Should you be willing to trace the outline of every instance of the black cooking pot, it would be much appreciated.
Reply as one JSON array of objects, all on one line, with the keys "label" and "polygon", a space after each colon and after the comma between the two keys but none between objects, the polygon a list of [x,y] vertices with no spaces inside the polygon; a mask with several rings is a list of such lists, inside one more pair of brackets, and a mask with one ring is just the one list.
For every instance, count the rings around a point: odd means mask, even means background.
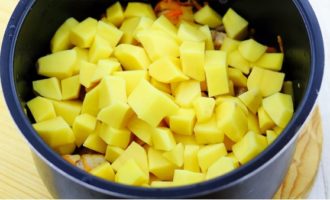
[{"label": "black cooking pot", "polygon": [[99,17],[113,1],[109,0],[21,0],[10,20],[4,39],[1,54],[1,78],[4,95],[12,116],[20,130],[30,144],[39,173],[51,194],[57,198],[109,198],[113,197],[156,198],[180,198],[197,197],[220,198],[271,198],[278,188],[286,172],[291,161],[298,133],[314,106],[322,80],[324,64],[324,53],[322,37],[318,23],[312,9],[307,0],[217,0],[208,1],[222,14],[231,6],[251,23],[251,27],[257,29],[256,38],[263,43],[276,45],[276,36],[281,35],[284,41],[285,55],[284,70],[287,74],[286,79],[293,80],[294,85],[296,112],[291,122],[277,140],[252,161],[224,176],[198,184],[181,187],[162,189],[132,187],[105,181],[90,175],[66,162],[57,154],[45,144],[31,126],[32,119],[26,116],[24,112],[25,102],[33,97],[32,86],[31,82],[37,78],[35,64],[37,58],[49,53],[49,42],[53,34],[65,19],[72,16],[80,21],[89,16]]}]

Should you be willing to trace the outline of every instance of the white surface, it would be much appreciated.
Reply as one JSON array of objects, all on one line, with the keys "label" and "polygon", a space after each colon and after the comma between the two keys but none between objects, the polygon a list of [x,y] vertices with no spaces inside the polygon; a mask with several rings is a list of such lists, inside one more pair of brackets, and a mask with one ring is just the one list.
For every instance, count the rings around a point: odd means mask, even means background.
[{"label": "white surface", "polygon": [[323,82],[321,89],[319,98],[319,102],[323,123],[323,133],[324,133],[322,158],[320,167],[319,172],[312,190],[309,197],[313,199],[318,198],[330,198],[330,153],[329,149],[330,143],[330,132],[329,134],[330,127],[330,123],[328,122],[330,119],[330,108],[329,104],[330,96],[330,42],[330,25],[329,21],[330,17],[330,0],[310,0],[310,4],[311,3],[318,18],[322,31],[325,47],[325,68]]}]

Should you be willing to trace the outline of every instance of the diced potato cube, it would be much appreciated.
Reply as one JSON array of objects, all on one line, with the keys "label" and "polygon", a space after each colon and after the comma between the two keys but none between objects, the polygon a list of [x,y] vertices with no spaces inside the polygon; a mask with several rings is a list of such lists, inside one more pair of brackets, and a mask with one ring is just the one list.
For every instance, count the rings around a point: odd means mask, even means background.
[{"label": "diced potato cube", "polygon": [[70,41],[75,45],[81,48],[87,48],[91,47],[97,31],[98,21],[95,19],[88,17],[90,18],[88,18],[81,22],[71,30]]},{"label": "diced potato cube", "polygon": [[215,101],[216,107],[220,105],[224,102],[229,101],[235,102],[241,109],[244,113],[244,114],[248,115],[248,111],[249,112],[247,108],[243,102],[237,97],[229,96],[230,95],[226,95],[222,96],[218,96],[216,99],[216,103]]},{"label": "diced potato cube", "polygon": [[72,75],[74,71],[75,64],[77,61],[77,55],[76,51],[72,50],[67,50],[63,51],[60,51],[43,57],[39,58],[37,62],[38,68],[38,74],[41,75],[48,77],[55,77],[61,79],[66,78],[72,76]]},{"label": "diced potato cube", "polygon": [[105,76],[112,75],[114,72],[121,71],[121,64],[117,61],[116,61],[109,59],[102,59],[98,61],[96,68],[92,77],[91,80],[92,83],[96,83],[102,80]]},{"label": "diced potato cube", "polygon": [[145,70],[149,67],[150,63],[149,59],[144,49],[141,47],[136,46],[127,44],[119,44],[115,49],[114,55],[119,61],[123,66],[124,70],[137,70],[141,69]]},{"label": "diced potato cube", "polygon": [[51,101],[45,98],[39,96],[27,102],[27,105],[32,114],[32,115],[37,123],[40,122],[47,120],[49,120],[56,117],[56,115],[54,107]]},{"label": "diced potato cube", "polygon": [[201,123],[199,122],[195,125],[194,130],[196,141],[199,144],[214,144],[223,142],[224,136],[224,132],[220,129],[219,129],[217,125],[217,121],[215,116],[213,116],[207,121]]},{"label": "diced potato cube", "polygon": [[290,95],[280,93],[276,93],[264,99],[262,103],[263,107],[270,118],[274,121],[276,125],[284,129],[291,119],[293,115],[294,109],[292,99]]},{"label": "diced potato cube", "polygon": [[275,127],[275,123],[274,122],[266,112],[264,108],[263,107],[262,105],[258,110],[258,119],[261,132],[261,133],[265,133],[267,131],[265,130],[273,129],[271,128]]},{"label": "diced potato cube", "polygon": [[83,145],[85,147],[94,151],[104,154],[106,150],[107,146],[107,144],[102,140],[99,135],[95,133],[91,133],[86,139]]},{"label": "diced potato cube", "polygon": [[282,68],[284,58],[284,54],[282,53],[266,53],[262,55],[253,65],[257,67],[268,69],[276,71],[280,71]]},{"label": "diced potato cube", "polygon": [[70,42],[70,37],[71,29],[79,24],[79,23],[76,19],[72,18],[70,18],[66,20],[58,29],[51,40],[51,51],[52,53],[69,49],[74,45]]},{"label": "diced potato cube", "polygon": [[68,144],[64,145],[54,148],[55,151],[61,155],[66,155],[71,154],[75,151],[76,147],[75,143],[70,143],[72,144]]},{"label": "diced potato cube", "polygon": [[180,57],[183,73],[192,78],[199,81],[204,81],[205,79],[204,65],[205,49],[205,43],[203,42],[196,42],[186,41],[181,44],[180,49]]},{"label": "diced potato cube", "polygon": [[89,62],[83,61],[81,61],[80,66],[80,72],[79,76],[80,84],[86,87],[86,88],[90,88],[93,84],[92,80],[93,76],[94,75],[97,68],[97,65],[94,64]]},{"label": "diced potato cube", "polygon": [[184,145],[189,145],[187,144],[196,145],[198,144],[196,141],[195,136],[191,136],[179,135],[175,134],[174,137],[176,142],[178,143],[182,143]]},{"label": "diced potato cube", "polygon": [[181,106],[184,107],[188,107],[186,108],[192,107],[193,103],[196,98],[201,97],[201,91],[200,84],[198,81],[192,80],[188,80],[190,81],[184,81],[179,83],[174,91],[175,97],[175,102]]},{"label": "diced potato cube", "polygon": [[165,83],[168,83],[184,81],[189,79],[180,69],[180,61],[178,58],[172,57],[166,57],[158,59],[149,66],[149,75],[158,81]]},{"label": "diced potato cube", "polygon": [[81,113],[87,113],[96,117],[99,111],[99,103],[100,93],[99,86],[98,86],[87,92],[83,101],[82,109]]},{"label": "diced potato cube", "polygon": [[56,100],[62,100],[62,97],[60,83],[58,79],[54,77],[52,78],[50,78],[41,80],[33,81],[33,90],[40,95],[44,97]]},{"label": "diced potato cube", "polygon": [[141,140],[147,144],[150,145],[152,145],[152,141],[151,136],[152,138],[152,132],[156,131],[154,127],[150,126],[149,124],[142,120],[136,117],[132,117],[127,124],[127,128],[136,136]]},{"label": "diced potato cube", "polygon": [[235,168],[239,167],[240,165],[238,160],[234,154],[233,153],[232,151],[231,153],[230,153],[225,157],[231,158],[233,161]]},{"label": "diced potato cube", "polygon": [[181,41],[189,41],[198,42],[202,42],[206,40],[206,37],[204,33],[196,27],[186,22],[182,22],[180,26],[179,27],[177,35]]},{"label": "diced potato cube", "polygon": [[152,181],[150,184],[151,187],[157,188],[172,187],[174,186],[172,181]]},{"label": "diced potato cube", "polygon": [[233,159],[225,156],[221,157],[210,166],[207,172],[206,177],[207,180],[223,175],[233,170],[238,167],[234,164],[234,163]]},{"label": "diced potato cube", "polygon": [[228,73],[227,60],[227,55],[225,52],[219,51],[206,51],[205,58],[205,69],[208,92],[209,97],[217,96],[218,95],[225,94],[229,93]]},{"label": "diced potato cube", "polygon": [[199,97],[194,100],[193,105],[196,115],[197,120],[199,123],[207,121],[212,117],[215,106],[215,101],[213,98],[203,97]]},{"label": "diced potato cube", "polygon": [[171,162],[177,167],[181,168],[183,165],[184,149],[184,145],[182,143],[178,143],[172,150],[165,152],[162,154],[165,158]]},{"label": "diced potato cube", "polygon": [[156,88],[161,91],[166,93],[171,94],[171,89],[170,84],[165,84],[167,83],[160,82],[153,78],[151,78],[150,83]]},{"label": "diced potato cube", "polygon": [[257,115],[253,114],[250,112],[249,111],[248,118],[248,130],[251,131],[256,132],[254,133],[260,134],[262,133],[260,129],[259,123]]},{"label": "diced potato cube", "polygon": [[266,137],[268,145],[269,145],[275,141],[278,136],[275,132],[271,130],[267,130],[266,133]]},{"label": "diced potato cube", "polygon": [[199,166],[201,170],[203,173],[207,172],[207,171],[212,164],[220,158],[228,154],[225,146],[223,143],[219,143],[219,144],[208,145],[203,147],[198,151],[198,156],[197,154]]},{"label": "diced potato cube", "polygon": [[115,27],[101,21],[99,21],[97,27],[97,36],[101,36],[104,40],[102,41],[104,42],[108,45],[113,48],[116,47],[123,35],[123,32]]},{"label": "diced potato cube", "polygon": [[141,168],[138,164],[136,160],[132,159],[128,159],[120,168],[119,167],[115,176],[115,181],[118,183],[130,185],[135,186],[140,186],[146,183],[148,183],[148,177]]},{"label": "diced potato cube", "polygon": [[214,45],[211,32],[209,26],[206,25],[199,28],[199,29],[205,36],[206,37],[205,42],[205,50],[214,50]]},{"label": "diced potato cube", "polygon": [[153,10],[153,9],[150,4],[138,2],[129,2],[127,6],[124,14],[125,16],[125,18],[136,17],[142,17],[142,16],[150,18],[150,19],[155,20],[156,18],[156,16]]},{"label": "diced potato cube", "polygon": [[257,114],[256,113],[258,109],[261,104],[262,100],[262,96],[259,90],[260,89],[251,89],[244,93],[238,96],[238,97],[246,106],[253,114]]},{"label": "diced potato cube", "polygon": [[130,95],[135,88],[142,79],[148,80],[149,79],[148,72],[144,70],[129,70],[131,71],[126,71],[114,72],[113,75],[119,77],[123,78],[126,82],[126,91],[127,95]]},{"label": "diced potato cube", "polygon": [[76,140],[76,145],[79,147],[83,144],[89,135],[93,133],[93,132],[96,128],[96,119],[95,117],[88,114],[83,114],[76,117],[73,124],[73,132],[75,136]]},{"label": "diced potato cube", "polygon": [[228,53],[232,52],[238,49],[238,47],[240,43],[240,41],[235,40],[229,37],[225,37],[223,42],[221,46],[221,51],[224,51]]},{"label": "diced potato cube", "polygon": [[120,5],[120,1],[118,1],[112,5],[108,8],[107,7],[106,14],[107,20],[111,23],[118,27],[119,26],[120,26],[124,19],[124,13],[121,3]]},{"label": "diced potato cube", "polygon": [[104,77],[99,86],[100,86],[100,91],[99,108],[101,109],[106,107],[118,101],[126,103],[127,102],[126,87],[126,82],[123,78],[119,77],[111,76],[108,76]]},{"label": "diced potato cube", "polygon": [[103,139],[103,141],[109,145],[119,147],[124,149],[127,147],[131,140],[131,135],[130,131],[125,128],[121,128],[121,129],[114,128],[104,123],[102,123],[101,128],[99,132],[99,136]]},{"label": "diced potato cube", "polygon": [[178,31],[176,26],[163,15],[161,15],[157,20],[156,19],[152,25],[152,28],[156,30],[161,30],[168,34],[169,35],[177,41],[179,40],[177,36],[177,31]]},{"label": "diced potato cube", "polygon": [[258,88],[261,92],[263,97],[266,97],[276,93],[280,91],[282,87],[285,75],[284,73],[276,72],[269,70],[256,67],[254,67],[251,73],[248,78],[247,85],[247,86],[249,90],[256,88]]},{"label": "diced potato cube", "polygon": [[193,134],[193,130],[196,120],[195,113],[193,109],[188,109],[180,108],[177,113],[169,117],[169,126],[172,131],[177,134],[184,135],[191,135]]},{"label": "diced potato cube", "polygon": [[112,127],[117,128],[121,128],[125,127],[128,121],[133,114],[132,110],[131,109],[127,104],[127,103],[119,101],[115,101],[115,102],[104,108],[98,113],[97,119],[107,124]]},{"label": "diced potato cube", "polygon": [[174,103],[172,99],[171,99],[161,92],[152,86],[149,82],[145,80],[141,80],[137,86],[134,90],[130,95],[128,99],[128,103],[135,112],[139,118],[145,121],[152,126],[155,127],[159,124],[162,119],[168,116],[175,114],[179,110],[178,106]]},{"label": "diced potato cube", "polygon": [[194,20],[200,24],[207,25],[211,28],[214,28],[221,25],[222,24],[222,20],[221,16],[208,5],[205,5],[205,6],[194,14]]},{"label": "diced potato cube", "polygon": [[280,135],[283,131],[285,129],[277,126],[273,128],[273,131],[278,135]]},{"label": "diced potato cube", "polygon": [[161,127],[162,128],[156,128],[155,131],[152,132],[152,141],[154,149],[158,150],[169,151],[173,149],[176,145],[176,142],[172,132],[170,129]]},{"label": "diced potato cube", "polygon": [[245,164],[246,163],[254,158],[267,147],[267,139],[263,136],[250,131],[239,141],[235,144],[233,146],[233,152],[241,164]]},{"label": "diced potato cube", "polygon": [[114,181],[115,177],[114,171],[113,170],[111,166],[108,162],[104,162],[104,163],[91,170],[90,173],[95,176],[105,179],[105,180]]},{"label": "diced potato cube", "polygon": [[228,75],[230,80],[233,81],[234,85],[240,87],[247,87],[247,79],[240,70],[239,70],[235,68],[228,68]]},{"label": "diced potato cube", "polygon": [[119,147],[113,146],[108,145],[106,150],[105,159],[112,163],[125,151],[123,149]]},{"label": "diced potato cube", "polygon": [[242,41],[239,46],[238,49],[241,55],[247,60],[251,62],[255,62],[266,52],[267,48],[267,47],[257,42],[253,39],[247,39],[249,40]]},{"label": "diced potato cube", "polygon": [[235,68],[239,70],[245,74],[249,74],[250,70],[250,63],[240,54],[238,50],[234,50],[228,54],[228,65]]},{"label": "diced potato cube", "polygon": [[133,159],[136,163],[139,166],[146,176],[150,175],[149,174],[148,161],[147,154],[144,148],[135,142],[133,141],[126,149],[112,164],[113,169],[118,172],[118,171],[128,160]]},{"label": "diced potato cube", "polygon": [[89,59],[89,51],[88,49],[84,49],[79,47],[74,47],[72,50],[76,52],[77,56],[77,60],[74,65],[73,75],[76,75],[80,73],[81,63],[81,61],[86,61],[86,63]]},{"label": "diced potato cube", "polygon": [[100,36],[96,35],[96,36],[92,45],[89,51],[89,61],[93,63],[97,63],[100,59],[104,59],[110,57],[113,51],[113,48],[109,45],[107,41]]},{"label": "diced potato cube", "polygon": [[205,177],[205,175],[201,173],[194,172],[187,170],[180,170],[178,169],[174,171],[173,183],[175,186],[188,185],[204,181]]},{"label": "diced potato cube", "polygon": [[184,152],[184,162],[183,166],[184,170],[188,170],[194,172],[200,172],[200,168],[198,162],[198,154],[200,147],[199,145],[185,145]]},{"label": "diced potato cube", "polygon": [[40,136],[50,147],[54,148],[65,145],[74,143],[75,139],[75,137],[70,127],[65,121],[62,117],[57,117],[49,120],[44,121],[36,123],[32,125],[33,127]]},{"label": "diced potato cube", "polygon": [[120,42],[122,44],[133,44],[136,42],[134,36],[135,38],[136,30],[141,20],[141,18],[137,17],[133,17],[135,18],[129,18],[124,20],[119,30],[123,32],[123,35]]},{"label": "diced potato cube", "polygon": [[233,141],[237,142],[245,135],[248,130],[247,116],[238,105],[236,102],[230,101],[226,101],[221,104],[221,105],[217,107],[216,112],[218,124],[219,127],[226,135],[229,138]]},{"label": "diced potato cube", "polygon": [[234,10],[230,8],[223,17],[223,19],[222,19],[226,32],[230,38],[237,39],[241,39],[245,37],[248,31],[248,22],[234,11]]},{"label": "diced potato cube", "polygon": [[55,110],[57,116],[61,116],[70,126],[72,126],[74,122],[76,117],[81,113],[82,103],[78,101],[53,101],[53,103]]},{"label": "diced potato cube", "polygon": [[175,39],[161,30],[153,29],[145,29],[141,31],[139,31],[136,35],[137,39],[142,45],[146,51],[150,59],[150,60],[155,61],[163,57],[177,57],[180,55],[179,50],[179,45]]},{"label": "diced potato cube", "polygon": [[176,168],[175,165],[162,156],[162,153],[152,148],[149,148],[148,151],[148,159],[149,169],[151,173],[162,180],[172,180],[175,168]]},{"label": "diced potato cube", "polygon": [[77,76],[74,76],[61,80],[61,84],[62,98],[63,100],[67,100],[76,99],[79,97],[80,89],[81,88],[79,75],[75,75]]}]

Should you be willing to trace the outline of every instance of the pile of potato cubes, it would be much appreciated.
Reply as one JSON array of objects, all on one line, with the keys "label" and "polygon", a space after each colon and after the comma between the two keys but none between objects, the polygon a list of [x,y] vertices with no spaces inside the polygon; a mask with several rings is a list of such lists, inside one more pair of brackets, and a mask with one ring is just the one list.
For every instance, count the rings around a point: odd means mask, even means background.
[{"label": "pile of potato cubes", "polygon": [[[294,111],[291,95],[282,93],[285,74],[280,72],[283,61],[283,53],[266,53],[267,47],[252,39],[240,41],[247,32],[248,22],[231,9],[222,17],[207,5],[195,13],[189,11],[177,26],[162,15],[157,18],[150,4],[129,2],[125,11],[119,2],[108,8],[106,17],[99,20],[88,18],[81,22],[69,17],[57,31],[51,41],[51,53],[39,59],[37,63],[37,72],[45,79],[33,81],[33,90],[39,95],[26,104],[35,120],[33,127],[43,140],[52,148],[61,155],[71,154],[79,148],[84,147],[104,155],[108,161],[89,171],[94,175],[123,184],[138,186],[167,187],[191,184],[214,178],[229,172],[253,159],[277,137],[290,121]],[[215,50],[210,29],[223,24],[227,35],[220,49]],[[235,94],[235,88],[247,89],[241,94]]]}]

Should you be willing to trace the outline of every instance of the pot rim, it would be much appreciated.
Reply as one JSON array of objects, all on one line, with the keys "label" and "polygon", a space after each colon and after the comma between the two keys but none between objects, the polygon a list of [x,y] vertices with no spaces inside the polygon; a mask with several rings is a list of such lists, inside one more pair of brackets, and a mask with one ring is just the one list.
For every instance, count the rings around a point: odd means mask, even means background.
[{"label": "pot rim", "polygon": [[14,80],[13,69],[15,46],[21,27],[32,6],[33,6],[36,0],[21,0],[18,4],[8,24],[3,41],[0,60],[1,68],[1,79],[4,96],[11,115],[20,130],[28,142],[31,148],[50,166],[59,173],[73,181],[84,186],[102,193],[119,197],[141,197],[148,198],[152,197],[163,198],[182,198],[199,196],[208,194],[216,190],[225,189],[238,182],[251,176],[259,171],[278,156],[290,145],[295,141],[298,131],[306,120],[314,105],[317,98],[323,77],[324,63],[324,51],[322,35],[317,19],[313,10],[308,1],[294,0],[293,1],[303,20],[308,34],[311,51],[311,67],[309,79],[305,94],[292,119],[281,135],[265,150],[250,162],[229,173],[217,178],[191,185],[169,188],[149,188],[129,186],[107,181],[93,176],[70,164],[63,159],[43,142],[43,141],[34,130],[30,122],[24,113],[17,95]]}]

